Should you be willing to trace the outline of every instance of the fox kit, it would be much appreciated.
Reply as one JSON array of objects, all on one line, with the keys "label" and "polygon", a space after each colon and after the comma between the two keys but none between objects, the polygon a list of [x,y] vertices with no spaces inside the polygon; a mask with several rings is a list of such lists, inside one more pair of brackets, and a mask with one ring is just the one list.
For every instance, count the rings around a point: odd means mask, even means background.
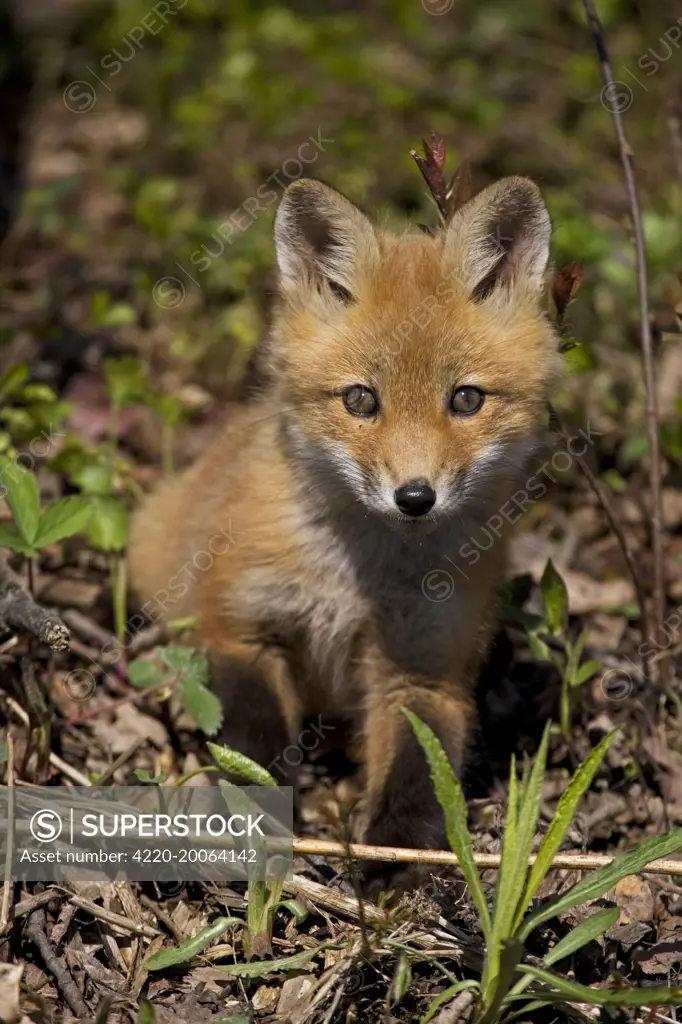
[{"label": "fox kit", "polygon": [[551,223],[537,186],[525,178],[506,178],[484,190],[458,210],[448,226],[433,235],[407,232],[399,237],[376,228],[347,198],[319,182],[301,179],[286,189],[274,224],[281,293],[267,350],[270,383],[255,402],[242,406],[196,464],[148,498],[134,521],[129,555],[132,582],[143,599],[172,618],[194,614],[200,644],[210,652],[214,687],[225,705],[224,741],[265,766],[279,765],[279,783],[293,785],[297,756],[282,757],[283,751],[304,747],[302,727],[308,717],[351,720],[361,743],[366,780],[362,838],[369,843],[440,849],[447,839],[425,760],[401,708],[409,708],[435,730],[455,771],[460,771],[472,725],[474,685],[493,625],[495,591],[505,566],[506,535],[473,563],[459,550],[522,484],[558,361],[556,337],[543,309]]}]

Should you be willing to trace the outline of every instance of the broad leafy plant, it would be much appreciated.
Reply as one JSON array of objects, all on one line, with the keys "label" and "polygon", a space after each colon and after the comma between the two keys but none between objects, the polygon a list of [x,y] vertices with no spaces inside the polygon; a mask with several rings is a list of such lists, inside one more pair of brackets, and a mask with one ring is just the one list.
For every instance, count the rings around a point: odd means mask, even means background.
[{"label": "broad leafy plant", "polygon": [[85,529],[93,512],[88,502],[79,496],[62,498],[52,502],[41,510],[40,494],[37,480],[34,474],[16,461],[5,455],[0,455],[0,488],[12,515],[12,522],[0,522],[0,546],[6,547],[31,559],[35,559],[42,548],[71,536]]}]

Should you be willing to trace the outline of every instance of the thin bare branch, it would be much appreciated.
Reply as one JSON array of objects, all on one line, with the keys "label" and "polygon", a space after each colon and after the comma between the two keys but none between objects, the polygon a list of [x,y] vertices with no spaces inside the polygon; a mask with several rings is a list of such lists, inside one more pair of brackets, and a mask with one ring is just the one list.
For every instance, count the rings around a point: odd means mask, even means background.
[{"label": "thin bare branch", "polygon": [[[634,586],[640,612],[640,628],[644,637],[649,636],[649,623],[645,593],[642,584],[639,570],[605,488],[593,472],[584,456],[577,455],[576,459],[580,469],[603,509],[609,524],[617,540],[629,571]],[[554,407],[549,404],[550,425],[569,443],[572,437]],[[648,684],[651,680],[651,660],[641,656],[641,664],[644,679]]]},{"label": "thin bare branch", "polygon": [[[646,425],[650,448],[650,471],[653,571],[653,620],[657,633],[664,623],[666,597],[663,540],[662,493],[661,480],[662,474],[658,427],[659,418],[653,352],[653,344],[648,295],[648,278],[642,218],[634,167],[633,152],[626,137],[622,115],[616,102],[609,105],[613,121],[630,204],[636,252],[641,345],[646,394]],[[615,95],[615,86],[603,29],[593,0],[583,0],[602,71],[606,96]],[[670,663],[660,663],[661,667],[656,670],[658,681],[663,682],[668,674],[662,666]],[[651,639],[645,634],[644,640]]]},{"label": "thin bare branch", "polygon": [[[361,860],[375,860],[394,863],[417,863],[439,865],[458,865],[459,861],[457,855],[450,851],[413,849],[378,846],[363,844],[352,844],[348,848],[352,857]],[[573,853],[563,853],[555,856],[552,865],[552,870],[592,870],[607,866],[617,859],[604,855]],[[344,858],[348,851],[345,844],[331,841],[293,838],[293,850],[295,854],[312,854]],[[660,859],[653,861],[642,869],[643,873],[682,876],[682,861]],[[473,853],[474,862],[481,868],[494,870],[500,867],[502,854]],[[532,865],[536,859],[536,855],[531,855],[527,864]]]}]

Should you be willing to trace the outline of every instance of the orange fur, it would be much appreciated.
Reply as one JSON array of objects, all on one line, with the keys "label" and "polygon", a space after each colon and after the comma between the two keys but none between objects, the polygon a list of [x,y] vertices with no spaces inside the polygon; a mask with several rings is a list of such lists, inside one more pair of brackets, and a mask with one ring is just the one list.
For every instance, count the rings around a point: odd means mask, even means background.
[{"label": "orange fur", "polygon": [[[348,200],[317,182],[297,182],[286,191],[275,225],[282,291],[268,347],[271,383],[257,402],[241,407],[196,465],[149,497],[134,521],[129,554],[131,578],[151,616],[196,614],[199,642],[214,655],[216,682],[231,710],[227,738],[250,755],[275,759],[309,715],[344,715],[354,720],[363,739],[368,782],[365,836],[372,841],[427,845],[443,842],[443,828],[422,760],[400,708],[408,705],[435,728],[456,770],[461,766],[471,719],[476,671],[488,643],[496,588],[505,564],[506,536],[470,566],[460,550],[477,527],[506,501],[523,478],[558,360],[554,333],[541,307],[550,225],[537,189],[525,179],[506,179],[472,199],[436,236],[409,233],[399,237],[377,230]],[[438,497],[431,513],[413,518],[397,509],[393,492],[414,479],[427,481]],[[482,407],[474,415],[454,415],[448,403],[454,389],[472,385],[486,394]],[[351,415],[342,394],[355,384],[371,390],[380,403],[374,416]],[[430,589],[440,573],[449,594]]]}]

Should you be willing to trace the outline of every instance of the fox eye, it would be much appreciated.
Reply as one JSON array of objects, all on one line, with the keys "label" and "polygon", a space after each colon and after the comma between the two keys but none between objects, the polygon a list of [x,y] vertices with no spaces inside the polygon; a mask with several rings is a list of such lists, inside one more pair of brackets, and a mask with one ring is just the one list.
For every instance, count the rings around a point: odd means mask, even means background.
[{"label": "fox eye", "polygon": [[342,394],[343,402],[347,411],[356,416],[370,416],[375,414],[378,408],[378,402],[376,397],[370,389],[360,385],[352,385],[345,390]]},{"label": "fox eye", "polygon": [[450,403],[450,407],[452,412],[457,415],[471,415],[479,411],[484,403],[485,397],[485,393],[476,387],[470,386],[464,386],[454,391]]}]

